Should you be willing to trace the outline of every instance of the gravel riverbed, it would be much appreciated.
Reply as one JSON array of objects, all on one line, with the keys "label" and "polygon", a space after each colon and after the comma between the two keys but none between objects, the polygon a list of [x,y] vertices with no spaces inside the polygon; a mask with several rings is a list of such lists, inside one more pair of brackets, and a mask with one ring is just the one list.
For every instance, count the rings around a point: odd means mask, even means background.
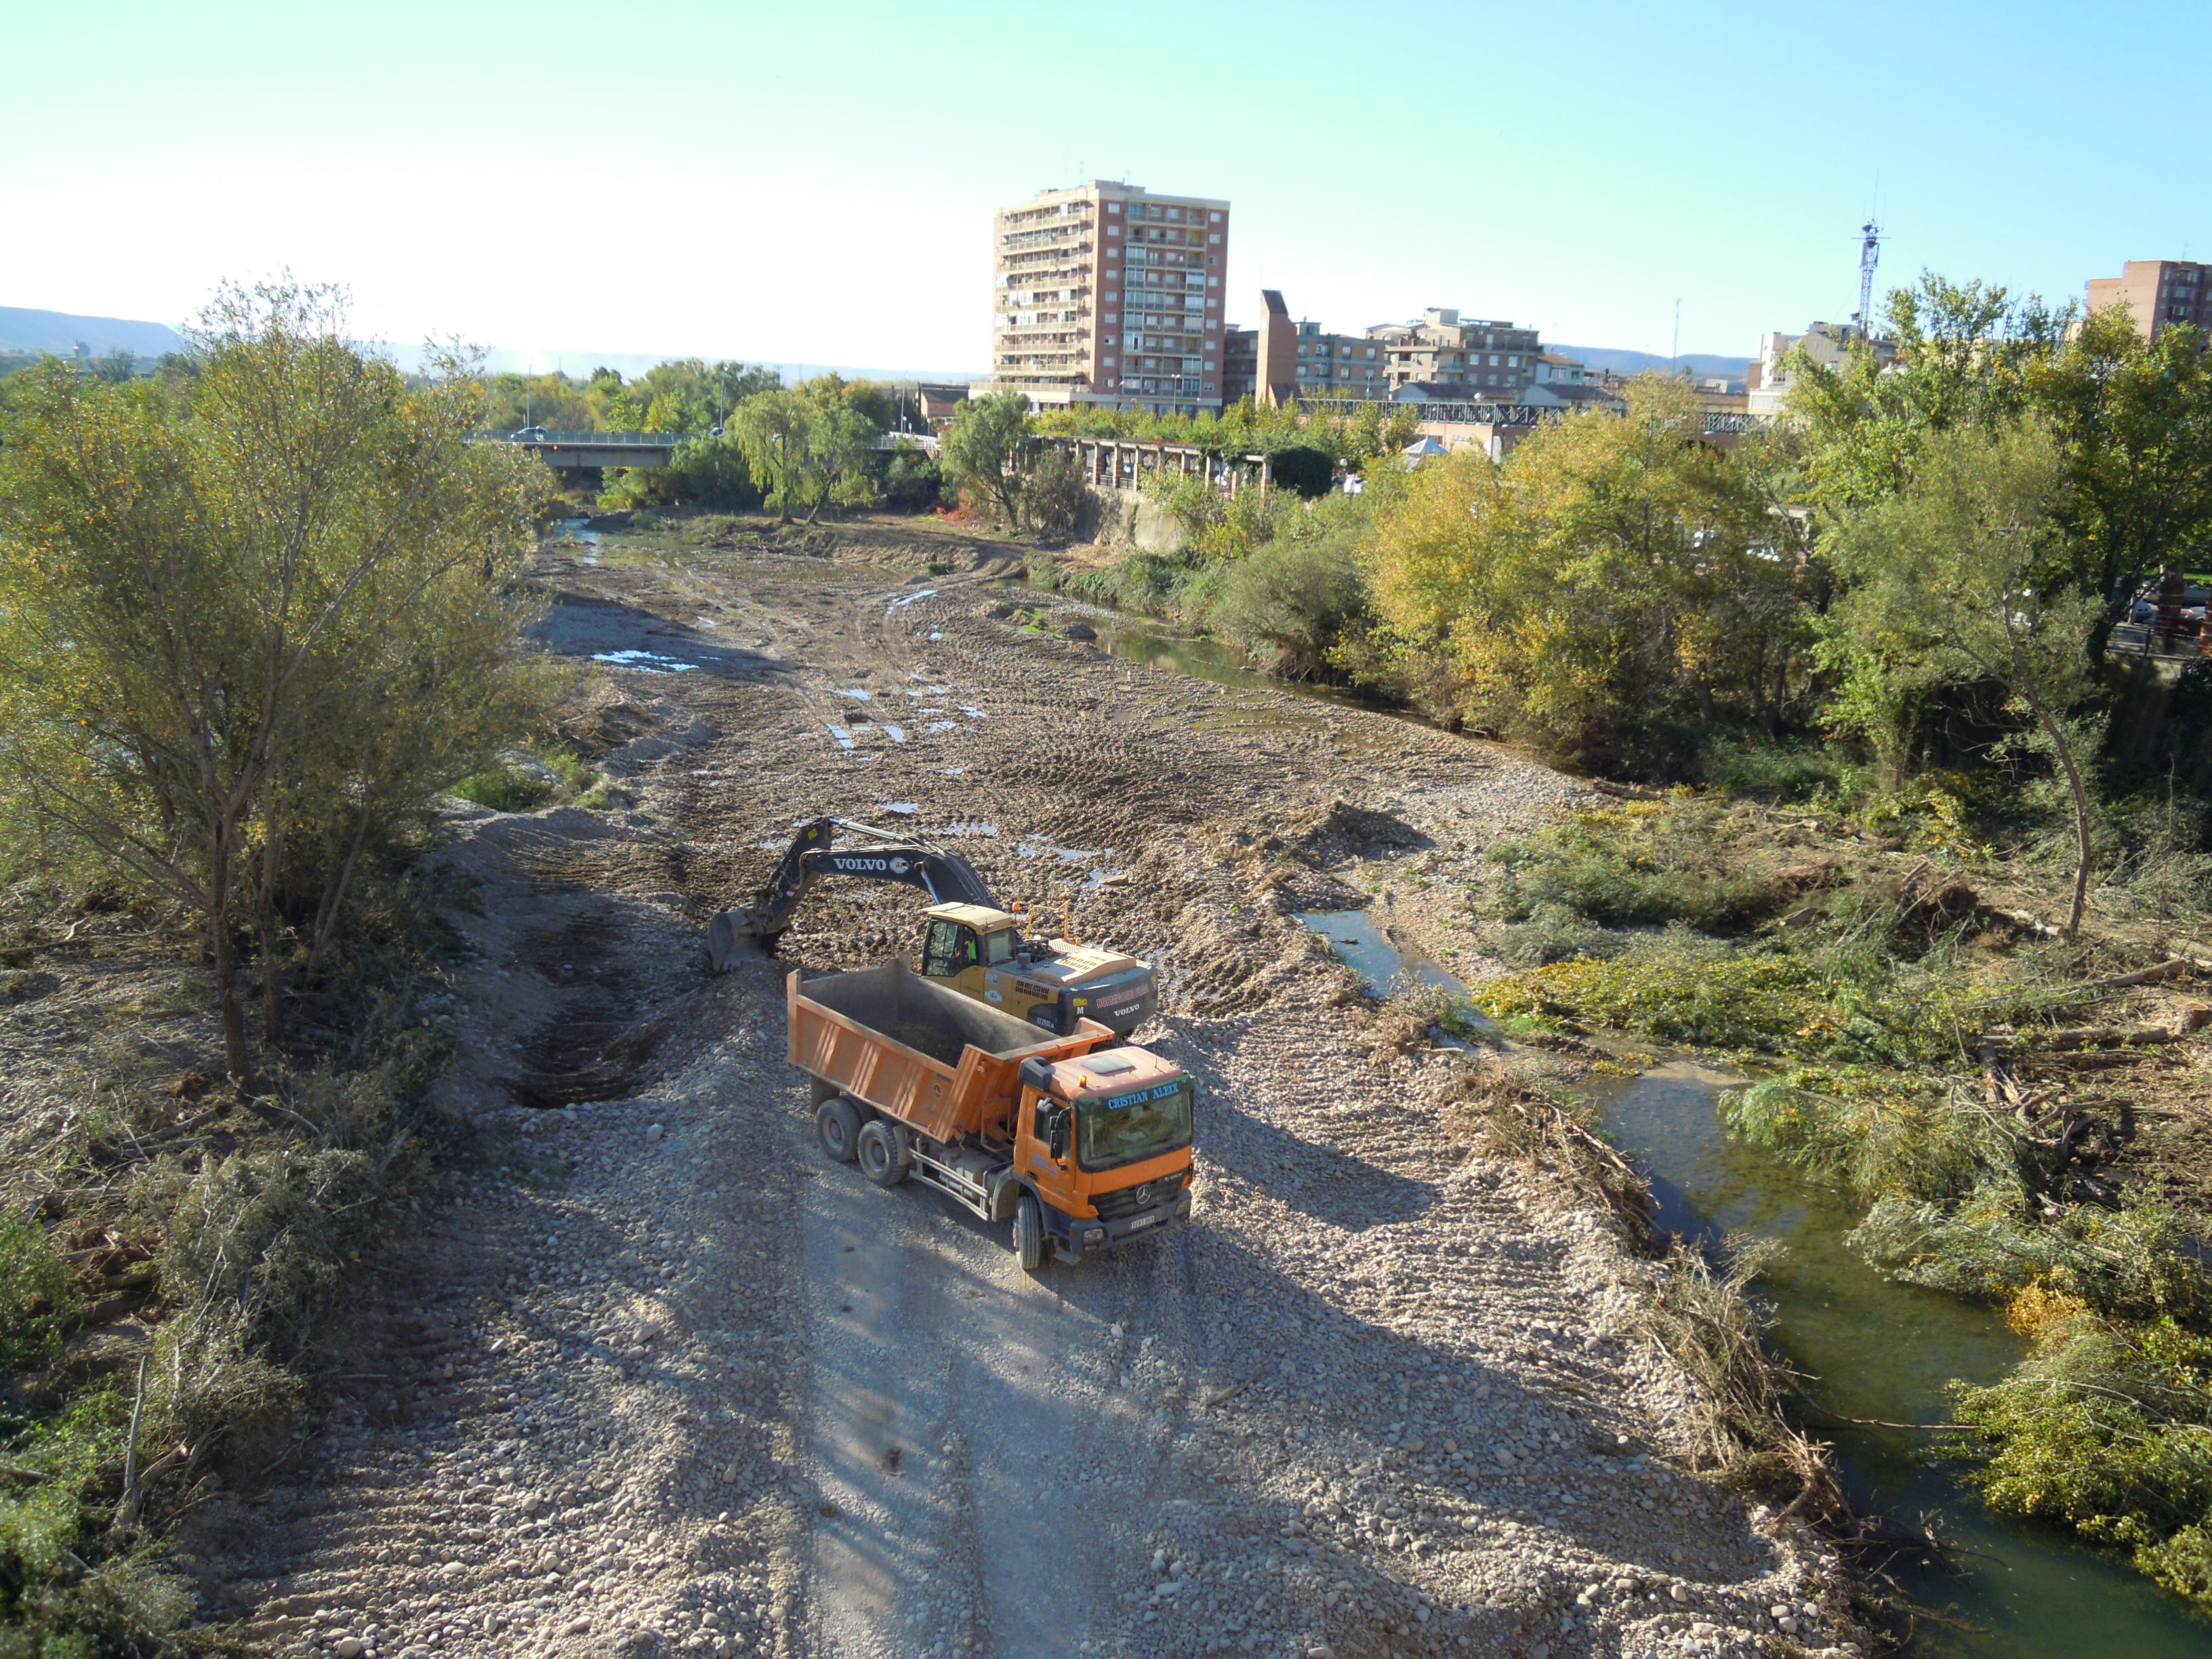
[{"label": "gravel riverbed", "polygon": [[[557,546],[540,558],[547,648],[605,670],[577,724],[625,794],[605,811],[455,814],[437,861],[474,894],[451,918],[470,947],[451,1012],[459,1055],[440,1094],[479,1151],[360,1297],[327,1416],[280,1486],[218,1500],[181,1546],[212,1602],[286,1650],[352,1655],[1328,1655],[1652,1656],[1856,1651],[1838,1563],[1820,1539],[1758,1500],[1682,1469],[1687,1379],[1642,1333],[1654,1265],[1553,1175],[1474,1155],[1443,1109],[1452,1057],[1376,1047],[1369,1005],[1291,913],[1397,899],[1425,909],[1458,863],[1584,799],[1573,782],[1498,750],[1374,714],[1176,679],[995,617],[986,577],[711,551],[625,559]],[[856,967],[914,947],[920,898],[902,890],[818,889],[774,963],[709,977],[698,940],[707,915],[749,896],[796,820],[821,811],[911,825],[967,851],[1000,893],[1161,964],[1166,1006],[1145,1040],[1200,1082],[1194,1223],[1103,1261],[1022,1275],[1002,1237],[915,1187],[880,1193],[815,1149],[803,1079],[783,1061],[783,971]]]}]

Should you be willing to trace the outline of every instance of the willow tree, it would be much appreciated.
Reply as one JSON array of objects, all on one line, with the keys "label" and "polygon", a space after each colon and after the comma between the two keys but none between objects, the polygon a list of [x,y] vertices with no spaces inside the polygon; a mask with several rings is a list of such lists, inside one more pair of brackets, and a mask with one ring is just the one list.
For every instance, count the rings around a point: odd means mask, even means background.
[{"label": "willow tree", "polygon": [[287,283],[223,291],[196,331],[198,371],[176,390],[109,386],[55,368],[19,395],[0,464],[0,780],[41,816],[197,913],[207,934],[230,1075],[243,1083],[251,1066],[240,988],[240,940],[251,933],[260,949],[264,1036],[279,1032],[289,896],[308,890],[315,942],[324,945],[368,836],[513,739],[531,672],[518,647],[524,611],[510,590],[542,487],[542,469],[518,453],[466,442],[479,410],[476,386],[453,371],[416,383],[348,340],[337,295]]}]

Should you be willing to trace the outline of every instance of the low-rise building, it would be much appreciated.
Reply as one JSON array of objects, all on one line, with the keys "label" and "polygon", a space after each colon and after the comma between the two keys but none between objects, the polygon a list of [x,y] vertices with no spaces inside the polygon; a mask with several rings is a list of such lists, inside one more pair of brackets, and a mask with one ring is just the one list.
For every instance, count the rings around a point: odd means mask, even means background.
[{"label": "low-rise building", "polygon": [[1366,336],[1328,333],[1314,320],[1291,320],[1279,290],[1262,290],[1262,319],[1258,329],[1229,328],[1224,342],[1224,397],[1231,404],[1248,397],[1261,404],[1279,405],[1289,398],[1380,398],[1389,388],[1381,345]]},{"label": "low-rise building", "polygon": [[1548,348],[1538,353],[1534,378],[1535,384],[1556,386],[1595,384],[1603,377],[1583,362]]},{"label": "low-rise building", "polygon": [[1772,332],[1761,335],[1759,356],[1748,366],[1744,407],[1750,415],[1770,417],[1782,412],[1793,381],[1787,364],[1793,352],[1801,348],[1814,362],[1827,368],[1842,368],[1855,349],[1871,349],[1879,362],[1894,361],[1895,349],[1892,343],[1878,337],[1870,340],[1856,325],[1814,321],[1800,334]]},{"label": "low-rise building", "polygon": [[2181,325],[2203,328],[2212,325],[2212,266],[2182,260],[2124,261],[2120,276],[2090,280],[2087,284],[2087,308],[2092,313],[2124,302],[2140,334],[2153,339],[2166,327]]},{"label": "low-rise building", "polygon": [[1331,333],[1310,319],[1291,324],[1279,291],[1263,290],[1263,319],[1259,329],[1230,329],[1224,342],[1224,395],[1230,403],[1248,396],[1261,403],[1283,401],[1290,387],[1302,398],[1389,399],[1409,387],[1436,387],[1449,397],[1511,404],[1540,381],[1579,386],[1586,371],[1574,360],[1541,351],[1536,331],[1503,322],[1462,319],[1453,308],[1434,308],[1407,324],[1376,325],[1358,334]]},{"label": "low-rise building", "polygon": [[1542,354],[1537,331],[1500,320],[1462,318],[1456,308],[1433,307],[1408,323],[1372,325],[1365,333],[1382,350],[1390,387],[1419,383],[1465,387],[1482,398],[1506,403],[1516,402],[1521,390],[1536,380]]}]

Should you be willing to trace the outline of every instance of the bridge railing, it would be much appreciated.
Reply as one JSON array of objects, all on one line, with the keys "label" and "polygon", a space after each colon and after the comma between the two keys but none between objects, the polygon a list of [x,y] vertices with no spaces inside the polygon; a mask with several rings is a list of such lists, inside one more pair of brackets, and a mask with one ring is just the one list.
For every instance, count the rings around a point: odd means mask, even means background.
[{"label": "bridge railing", "polygon": [[650,432],[578,431],[526,428],[520,431],[484,431],[471,434],[471,441],[515,443],[528,447],[552,446],[635,448],[674,447],[679,441],[700,434],[660,431]]},{"label": "bridge railing", "polygon": [[[1571,411],[1554,406],[1456,400],[1391,403],[1366,399],[1300,397],[1297,406],[1306,411],[1345,416],[1370,407],[1380,407],[1387,411],[1410,408],[1415,411],[1417,420],[1423,424],[1485,424],[1495,427],[1531,427],[1563,419]],[[1767,416],[1738,411],[1707,410],[1703,414],[1703,429],[1707,434],[1748,433],[1763,429],[1771,422]]]}]

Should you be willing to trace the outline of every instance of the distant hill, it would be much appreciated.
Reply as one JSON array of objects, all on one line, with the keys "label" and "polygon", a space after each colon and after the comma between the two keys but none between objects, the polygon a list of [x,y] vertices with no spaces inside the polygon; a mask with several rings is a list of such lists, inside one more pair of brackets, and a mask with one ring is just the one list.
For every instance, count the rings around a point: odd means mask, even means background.
[{"label": "distant hill", "polygon": [[1730,356],[1711,354],[1685,354],[1673,361],[1663,356],[1626,349],[1554,343],[1547,348],[1593,367],[1628,377],[1653,369],[1662,374],[1672,368],[1689,370],[1695,379],[1722,378],[1740,381],[1746,377],[1751,359],[1747,356]]},{"label": "distant hill", "polygon": [[186,343],[175,330],[159,323],[0,306],[0,351],[70,355],[80,343],[98,356],[122,349],[145,358],[186,349]]},{"label": "distant hill", "polygon": [[[158,323],[0,306],[0,353],[49,353],[67,357],[81,342],[96,356],[123,348],[144,359],[189,349],[177,331]],[[677,361],[684,354],[647,354],[580,351],[530,351],[494,346],[486,350],[484,366],[489,373],[544,373],[558,366],[574,380],[587,379],[595,368],[605,365],[633,380],[660,362]],[[901,369],[805,363],[775,362],[744,359],[777,371],[788,384],[835,371],[846,378],[964,384],[985,377],[982,370]],[[405,368],[419,365],[422,349],[392,343],[374,343]]]},{"label": "distant hill", "polygon": [[[486,350],[484,366],[488,373],[550,373],[557,368],[572,380],[586,380],[597,367],[608,367],[632,380],[656,365],[688,356],[712,357],[710,354],[646,354],[580,351],[529,351],[495,346]],[[987,377],[988,371],[896,368],[778,362],[747,357],[738,360],[776,371],[787,385],[834,372],[849,380],[966,384]],[[420,362],[418,349],[386,346],[397,362],[408,366]]]}]

